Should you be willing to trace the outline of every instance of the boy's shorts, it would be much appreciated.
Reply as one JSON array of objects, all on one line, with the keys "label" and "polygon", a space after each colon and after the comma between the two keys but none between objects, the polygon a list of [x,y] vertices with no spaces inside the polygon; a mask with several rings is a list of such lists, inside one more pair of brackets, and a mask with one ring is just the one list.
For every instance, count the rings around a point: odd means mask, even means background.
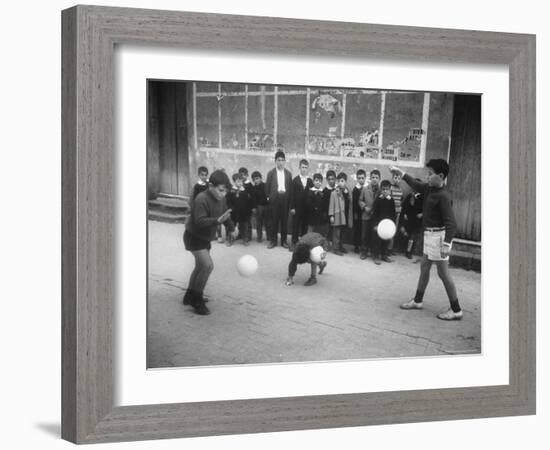
[{"label": "boy's shorts", "polygon": [[429,229],[424,229],[424,236],[423,253],[427,256],[429,260],[434,261],[448,261],[450,256],[442,257],[441,254],[441,250],[443,246],[445,235],[445,229],[433,228]]}]

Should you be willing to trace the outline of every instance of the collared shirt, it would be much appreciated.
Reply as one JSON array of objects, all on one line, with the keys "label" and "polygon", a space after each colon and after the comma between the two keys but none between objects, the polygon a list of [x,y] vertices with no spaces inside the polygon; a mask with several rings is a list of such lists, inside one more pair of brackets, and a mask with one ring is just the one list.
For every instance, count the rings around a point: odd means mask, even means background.
[{"label": "collared shirt", "polygon": [[276,170],[277,174],[278,190],[280,192],[286,192],[285,185],[285,172],[283,168],[282,170],[276,169]]},{"label": "collared shirt", "polygon": [[306,188],[307,184],[308,177],[306,176],[301,176],[300,174],[300,179],[304,188]]}]

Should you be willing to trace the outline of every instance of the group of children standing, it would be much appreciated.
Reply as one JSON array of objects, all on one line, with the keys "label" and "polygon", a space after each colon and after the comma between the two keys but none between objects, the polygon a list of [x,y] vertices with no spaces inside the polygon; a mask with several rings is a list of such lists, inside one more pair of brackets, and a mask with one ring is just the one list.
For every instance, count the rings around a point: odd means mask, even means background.
[{"label": "group of children standing", "polygon": [[[252,183],[248,179],[248,170],[244,167],[232,176],[233,184],[231,190],[226,194],[229,183],[227,175],[221,170],[215,171],[207,183],[208,171],[205,167],[198,168],[199,182],[194,186],[191,207],[191,215],[184,234],[185,247],[195,255],[196,267],[191,276],[189,292],[184,299],[184,304],[191,304],[198,314],[209,314],[201,295],[213,266],[209,252],[215,229],[218,225],[218,239],[221,238],[221,224],[227,226],[228,245],[232,244],[233,224],[237,225],[240,237],[247,246],[252,238],[252,222],[257,229],[257,240],[261,243],[265,224],[269,248],[275,247],[280,229],[281,245],[293,251],[286,285],[292,285],[297,265],[311,262],[311,277],[305,284],[310,286],[316,283],[317,265],[321,274],[326,266],[324,249],[318,261],[309,254],[315,247],[330,248],[337,256],[347,252],[342,243],[342,233],[347,227],[353,230],[354,251],[364,260],[371,253],[375,263],[388,262],[396,240],[382,240],[376,231],[382,219],[390,219],[396,224],[401,236],[407,240],[406,255],[410,257],[415,242],[422,236],[423,240],[420,274],[415,295],[411,300],[399,306],[405,310],[422,310],[425,291],[429,282],[431,266],[435,264],[448,296],[450,308],[436,317],[443,320],[459,320],[464,316],[457,297],[456,288],[449,271],[448,262],[456,227],[451,197],[445,186],[449,170],[448,162],[441,159],[430,160],[426,165],[427,172],[426,183],[414,178],[396,166],[391,168],[391,180],[381,180],[381,173],[375,169],[370,172],[368,185],[365,171],[361,169],[356,172],[357,185],[350,191],[347,186],[347,175],[329,170],[326,174],[326,184],[323,189],[323,174],[316,173],[311,180],[308,176],[309,163],[305,159],[300,161],[300,174],[292,179],[290,172],[284,168],[285,154],[279,150],[275,155],[276,167],[269,172],[265,184],[259,171],[252,172]],[[400,185],[401,177],[412,190],[404,200]],[[289,217],[292,217],[292,241],[289,247],[286,236]],[[210,191],[210,197],[201,191]]]},{"label": "group of children standing", "polygon": [[[422,235],[422,195],[413,191],[405,199],[400,184],[400,173],[393,172],[391,180],[381,180],[380,170],[375,169],[370,172],[368,184],[366,171],[360,168],[356,173],[356,185],[350,190],[347,185],[348,179],[347,173],[328,170],[325,177],[320,173],[315,173],[311,179],[308,175],[309,163],[304,159],[299,162],[299,175],[293,178],[287,202],[288,208],[286,216],[291,218],[292,237],[289,249],[293,251],[299,238],[309,232],[319,233],[325,238],[328,249],[338,256],[348,252],[343,244],[343,234],[347,228],[352,232],[354,250],[363,260],[371,255],[375,263],[392,262],[391,255],[397,242],[402,242],[407,257],[411,258],[414,244],[420,240]],[[226,196],[228,206],[231,210],[231,219],[239,231],[235,239],[242,239],[243,245],[248,246],[252,238],[252,229],[256,228],[256,240],[262,243],[265,229],[269,244],[277,240],[277,230],[272,229],[272,214],[266,185],[259,170],[252,172],[250,181],[248,169],[242,166],[232,177],[233,186]],[[397,226],[398,234],[390,241],[384,241],[378,236],[377,227],[383,219],[391,219]],[[199,180],[193,190],[193,198],[207,188],[208,169],[201,166],[198,171]],[[217,235],[218,241],[230,246],[234,243],[231,237],[223,238],[220,225]],[[286,232],[281,231],[282,246],[286,247]]]}]

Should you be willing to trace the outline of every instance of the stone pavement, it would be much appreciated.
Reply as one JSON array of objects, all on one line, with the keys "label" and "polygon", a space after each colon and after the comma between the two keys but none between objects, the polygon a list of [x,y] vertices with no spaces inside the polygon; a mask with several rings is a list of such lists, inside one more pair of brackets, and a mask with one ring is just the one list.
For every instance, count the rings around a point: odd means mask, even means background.
[{"label": "stone pavement", "polygon": [[[309,264],[299,265],[294,286],[284,286],[291,253],[280,247],[270,250],[254,241],[247,248],[238,241],[231,247],[212,242],[212,255],[215,267],[206,288],[211,316],[194,315],[192,308],[181,303],[194,260],[190,252],[185,251],[182,240],[184,225],[149,221],[148,364],[149,368],[215,365],[407,357],[479,353],[481,349],[481,274],[460,269],[451,269],[464,313],[463,321],[444,322],[434,316],[448,308],[447,296],[434,268],[421,311],[402,311],[399,304],[410,299],[414,294],[420,266],[401,256],[395,256],[395,262],[376,266],[370,258],[363,261],[354,253],[343,256],[327,255],[328,266],[316,285],[309,287],[302,285],[309,276]],[[244,254],[254,255],[260,264],[257,273],[249,278],[241,277],[236,270],[236,261]]]}]

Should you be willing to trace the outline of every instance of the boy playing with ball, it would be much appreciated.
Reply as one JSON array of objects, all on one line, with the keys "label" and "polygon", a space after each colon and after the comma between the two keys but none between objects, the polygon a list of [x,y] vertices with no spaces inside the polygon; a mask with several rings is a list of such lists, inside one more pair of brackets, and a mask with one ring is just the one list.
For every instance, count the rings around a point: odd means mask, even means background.
[{"label": "boy playing with ball", "polygon": [[374,202],[373,205],[371,222],[373,226],[372,244],[373,246],[373,259],[375,264],[380,265],[382,261],[390,263],[394,261],[389,258],[389,248],[390,240],[383,240],[378,233],[378,228],[381,221],[385,219],[389,219],[393,222],[396,218],[395,203],[391,195],[391,183],[387,180],[383,180],[380,184],[380,192]]},{"label": "boy playing with ball", "polygon": [[327,239],[318,233],[310,232],[300,237],[293,251],[292,258],[288,267],[288,276],[285,284],[288,286],[294,284],[293,278],[297,270],[297,265],[309,262],[311,266],[311,273],[310,278],[306,281],[305,286],[311,286],[317,283],[317,267],[319,267],[319,276],[323,272],[327,264],[325,260],[326,254],[325,246]]},{"label": "boy playing with ball", "polygon": [[451,306],[447,311],[436,315],[441,320],[460,320],[464,316],[458,301],[455,285],[449,273],[448,264],[453,238],[456,232],[456,223],[452,207],[451,197],[444,184],[449,172],[448,163],[442,159],[431,159],[426,166],[428,170],[426,183],[420,182],[396,167],[390,168],[401,173],[403,180],[417,192],[421,193],[424,199],[422,221],[424,232],[424,238],[423,255],[421,263],[421,270],[415,297],[408,302],[401,305],[402,310],[423,309],[423,296],[429,280],[432,263],[436,264],[438,274],[444,285]]}]

